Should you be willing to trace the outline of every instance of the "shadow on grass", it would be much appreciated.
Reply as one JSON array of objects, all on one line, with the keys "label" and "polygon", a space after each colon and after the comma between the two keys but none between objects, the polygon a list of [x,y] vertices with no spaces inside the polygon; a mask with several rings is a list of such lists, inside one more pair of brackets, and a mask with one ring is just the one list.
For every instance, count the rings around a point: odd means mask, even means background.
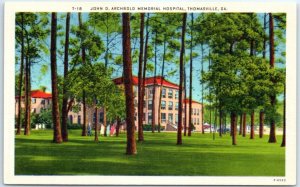
[{"label": "shadow on grass", "polygon": [[132,156],[124,155],[126,146],[125,135],[121,137],[100,137],[100,143],[95,143],[92,137],[71,137],[69,142],[60,144],[52,143],[48,136],[40,137],[20,137],[16,138],[16,145],[15,170],[17,175],[153,175],[176,176],[180,175],[191,176],[280,176],[284,175],[284,149],[266,144],[261,144],[262,140],[249,141],[245,140],[241,140],[241,146],[231,146],[229,137],[225,137],[212,142],[209,136],[196,136],[189,138],[184,138],[184,144],[180,146],[176,146],[176,137],[172,134],[145,134],[145,142],[137,144],[138,148],[138,155]]}]

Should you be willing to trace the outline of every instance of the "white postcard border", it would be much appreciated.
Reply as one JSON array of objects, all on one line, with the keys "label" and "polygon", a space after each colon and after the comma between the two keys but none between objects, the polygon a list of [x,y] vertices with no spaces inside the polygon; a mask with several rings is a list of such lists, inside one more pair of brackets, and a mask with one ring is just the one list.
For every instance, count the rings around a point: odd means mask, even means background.
[{"label": "white postcard border", "polygon": [[[213,185],[292,185],[296,184],[296,5],[292,3],[247,3],[243,2],[239,3],[223,3],[187,2],[173,1],[171,5],[170,2],[157,3],[143,2],[139,3],[135,2],[101,2],[97,3],[93,2],[89,3],[77,2],[7,2],[5,5],[5,18],[4,23],[5,27],[4,34],[4,141],[4,182],[7,184],[91,184],[114,185],[118,184],[129,185],[188,185]],[[151,7],[149,6],[185,7],[186,10],[188,6],[223,7],[227,7],[227,10],[217,11],[221,13],[230,12],[257,12],[261,13],[266,12],[283,12],[287,13],[286,48],[288,52],[286,57],[287,61],[286,69],[287,89],[286,112],[287,116],[286,120],[287,124],[286,151],[286,177],[223,177],[213,176],[209,177],[187,176],[165,176],[161,177],[155,176],[14,176],[14,129],[12,124],[14,123],[14,108],[15,104],[14,97],[14,64],[14,60],[15,43],[14,45],[15,13],[19,12],[79,12],[73,7],[82,7],[81,12],[90,12],[91,7],[97,6],[108,7],[115,6],[117,3],[118,7],[125,6],[131,7],[144,6]],[[167,12],[165,11],[141,11],[144,12]],[[128,12],[122,10],[113,12]],[[140,12],[136,10],[131,10],[130,12]],[[194,12],[205,12],[203,11],[191,11]],[[207,10],[206,12],[215,12]],[[171,11],[174,12],[182,12],[180,11]]]}]

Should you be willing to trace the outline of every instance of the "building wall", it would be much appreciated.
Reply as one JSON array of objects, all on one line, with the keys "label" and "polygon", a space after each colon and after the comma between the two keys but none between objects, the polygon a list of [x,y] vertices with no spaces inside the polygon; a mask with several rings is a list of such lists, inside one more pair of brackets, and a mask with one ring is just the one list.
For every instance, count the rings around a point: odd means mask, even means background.
[{"label": "building wall", "polygon": [[[169,124],[177,126],[178,120],[178,110],[179,100],[178,102],[179,92],[178,87],[171,87],[162,86],[162,101],[160,114],[158,113],[159,109],[160,87],[159,85],[155,85],[155,89],[154,104],[153,101],[153,84],[152,84],[146,86],[145,91],[143,112],[144,116],[143,120],[143,124],[151,124],[151,120],[154,119],[156,126],[158,123],[159,114],[161,118],[161,125],[165,127]],[[71,123],[76,124],[83,124],[83,103],[75,103],[73,108],[68,113],[68,118]],[[192,121],[197,131],[201,131],[202,127],[202,107],[201,103],[195,102],[193,100],[192,105],[193,112],[192,113]],[[42,109],[51,108],[51,98],[47,99],[41,98],[32,98],[31,106],[32,112],[40,113]],[[134,93],[135,120],[136,130],[138,125],[138,89],[137,85],[133,85]],[[95,114],[95,109],[92,107],[87,107],[87,123],[94,124]],[[103,110],[98,108],[98,116],[99,124],[103,122]],[[152,119],[152,110],[151,101],[155,108],[155,117]],[[18,113],[18,99],[16,99],[16,112],[16,116]],[[187,116],[189,111],[189,102],[182,102],[187,104]],[[25,107],[24,103],[24,99],[22,99],[22,108]],[[184,107],[183,103],[183,123],[184,121]],[[187,117],[187,127],[189,123],[189,119]]]},{"label": "building wall", "polygon": [[[51,104],[52,102],[51,98],[31,98],[31,112],[34,113],[41,113],[41,110],[51,108]],[[18,106],[19,100],[17,97],[15,100],[15,114],[18,115]],[[21,100],[21,108],[25,109],[25,100],[23,97]]]},{"label": "building wall", "polygon": [[[172,87],[162,87],[165,93],[166,94],[162,94],[161,117],[161,125],[166,128],[167,123],[174,124],[172,125],[177,125],[178,121],[179,92],[178,88]],[[152,109],[151,105],[149,106],[153,99],[152,90],[154,85],[148,85],[145,89],[144,103],[143,108],[144,117],[143,124],[151,124],[152,113]],[[197,131],[202,131],[202,114],[201,112],[202,108],[202,104],[193,101],[192,106],[193,110],[192,117],[193,123]],[[156,88],[154,101],[155,107],[155,124],[158,124],[158,112],[160,92],[160,86],[156,85],[155,90]],[[138,96],[137,87],[138,86],[134,85],[135,99],[134,97],[135,109],[135,120],[136,118],[135,124],[137,128],[138,125],[138,116],[137,114],[138,110],[137,106]],[[189,119],[187,117],[187,127],[189,123]],[[183,106],[183,119],[184,117],[184,104]],[[189,109],[187,109],[187,114],[188,116]],[[189,105],[187,102],[187,108]],[[184,93],[183,96],[184,98]],[[165,102],[165,107],[164,105]],[[195,115],[194,113],[195,110]]]}]

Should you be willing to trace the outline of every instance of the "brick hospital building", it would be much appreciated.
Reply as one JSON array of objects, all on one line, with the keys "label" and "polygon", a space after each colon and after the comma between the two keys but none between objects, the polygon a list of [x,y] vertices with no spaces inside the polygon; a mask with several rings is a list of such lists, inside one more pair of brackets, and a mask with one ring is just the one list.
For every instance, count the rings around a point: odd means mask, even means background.
[{"label": "brick hospital building", "polygon": [[[178,85],[167,80],[159,76],[155,77],[150,77],[145,79],[145,93],[143,107],[143,124],[151,124],[154,119],[156,124],[158,124],[159,116],[160,114],[161,126],[168,130],[176,130],[178,123],[179,89]],[[38,90],[31,91],[31,112],[36,113],[40,113],[42,109],[51,108],[52,97],[51,93],[46,93],[42,91]],[[192,122],[194,125],[196,131],[201,131],[202,127],[202,105],[200,102],[192,100]],[[71,124],[83,124],[83,106],[80,102],[76,104],[79,105],[79,110],[73,110],[69,111],[68,118]],[[134,103],[135,111],[135,125],[137,129],[138,123],[138,77],[133,76]],[[103,113],[102,109],[98,110],[98,114],[95,114],[94,108],[87,107],[87,123],[93,124],[95,119],[95,115],[98,115],[99,122],[102,123],[103,121]],[[183,122],[185,121],[184,116],[185,111],[184,110],[186,104],[187,106],[187,117],[189,112],[189,99],[185,99],[187,100],[183,100]],[[122,77],[113,80],[118,86],[123,86],[123,81]],[[162,89],[161,109],[159,115],[159,105],[160,89]],[[15,107],[16,109],[16,116],[18,113],[18,105],[19,97],[16,97]],[[153,120],[152,113],[152,109],[154,103],[155,116]],[[21,107],[24,108],[24,99],[22,96],[22,103]],[[153,101],[153,85],[155,89],[155,95]],[[187,118],[187,127],[189,123],[189,119]],[[160,85],[162,80],[162,88]]]}]

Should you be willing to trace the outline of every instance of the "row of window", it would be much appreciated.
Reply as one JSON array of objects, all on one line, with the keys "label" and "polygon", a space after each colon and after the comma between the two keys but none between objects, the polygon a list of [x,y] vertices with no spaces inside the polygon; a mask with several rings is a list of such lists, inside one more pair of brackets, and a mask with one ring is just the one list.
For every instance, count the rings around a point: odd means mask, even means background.
[{"label": "row of window", "polygon": [[[168,89],[168,98],[173,98],[173,90],[172,89]],[[166,98],[166,95],[167,89],[163,88],[162,91],[162,98]],[[179,91],[177,90],[175,90],[175,99],[178,99],[179,93]]]},{"label": "row of window", "polygon": [[[178,90],[174,90],[170,88],[169,88],[167,93],[167,89],[165,88],[164,88],[162,90],[162,98],[166,98],[168,95],[168,98],[173,98],[173,95],[175,95],[175,99],[178,99],[179,95],[179,91]],[[149,96],[150,98],[153,94],[153,88],[151,87],[148,88],[149,92],[148,90],[149,94]],[[175,92],[175,94],[172,93]]]},{"label": "row of window", "polygon": [[[41,102],[41,104],[45,105],[47,102],[48,106],[50,103],[50,99],[42,99]],[[35,98],[31,98],[31,103],[35,104],[36,102],[37,104],[37,99]]]},{"label": "row of window", "polygon": [[[166,113],[161,113],[161,123],[166,123],[166,122],[170,123],[174,123],[177,124],[178,122],[178,114],[175,114],[175,122],[174,119],[174,115],[172,113],[168,113],[168,119]],[[192,123],[195,125],[199,125],[200,123],[200,119],[198,118],[192,118]],[[98,123],[103,123],[103,113],[99,113]],[[152,114],[150,111],[148,114],[148,123],[151,123],[152,121]],[[81,124],[81,115],[78,115],[77,118],[77,123],[80,124]],[[69,115],[69,119],[70,123],[74,123],[72,115]],[[146,113],[143,113],[143,121],[146,121]],[[96,120],[96,113],[94,113],[93,120],[94,123]],[[137,117],[137,112],[135,115],[135,120],[137,120],[136,115]],[[183,120],[184,122],[184,117]]]},{"label": "row of window", "polygon": [[[177,124],[178,122],[178,114],[175,114],[175,122],[174,119],[174,115],[172,113],[168,113],[168,117],[167,119],[167,114],[165,113],[161,113],[161,123],[167,123],[165,122],[173,123]],[[200,118],[192,118],[192,123],[195,125],[199,125],[200,123]],[[150,113],[152,112],[148,113],[148,123],[151,123],[152,121],[152,113]],[[143,117],[143,121],[147,121],[145,119],[146,117],[146,113],[144,113]],[[183,120],[184,122],[184,117]]]},{"label": "row of window", "polygon": [[[162,99],[161,104],[161,108],[162,110],[166,110],[167,107],[169,111],[170,110],[173,110],[174,106],[174,102],[173,101],[169,101],[168,104],[168,108],[166,105],[166,101],[163,101]],[[192,108],[192,114],[195,115],[200,115],[200,113],[201,109]],[[153,105],[152,100],[148,100],[148,110],[152,110]],[[179,104],[177,101],[175,104],[175,110],[178,110],[179,106]],[[134,102],[135,104],[135,106],[136,108],[138,103],[136,99]],[[146,107],[146,101],[144,101],[143,106],[145,109]],[[184,109],[183,107],[183,111],[184,113]]]},{"label": "row of window", "polygon": [[[71,115],[69,115],[69,120],[72,125],[74,123],[73,118],[73,116]],[[77,124],[81,124],[81,117],[79,114],[77,117]]]}]

